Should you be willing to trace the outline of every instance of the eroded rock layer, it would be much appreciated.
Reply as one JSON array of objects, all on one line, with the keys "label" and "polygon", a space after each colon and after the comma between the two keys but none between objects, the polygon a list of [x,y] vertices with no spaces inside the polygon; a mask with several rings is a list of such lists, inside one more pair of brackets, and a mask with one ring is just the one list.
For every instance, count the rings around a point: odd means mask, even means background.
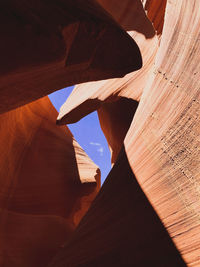
[{"label": "eroded rock layer", "polygon": [[0,145],[1,149],[0,162],[0,265],[6,267],[32,267],[39,266],[44,267],[56,252],[71,235],[80,220],[87,210],[98,191],[100,186],[100,172],[97,166],[90,160],[86,154],[74,139],[67,127],[56,127],[55,124],[57,113],[47,97],[4,114],[0,115]]},{"label": "eroded rock layer", "polygon": [[1,4],[0,15],[0,28],[1,32],[0,55],[1,60],[0,73],[0,88],[1,92],[0,99],[0,113],[4,112],[22,105],[46,95],[51,92],[77,83],[108,78],[125,76],[127,73],[140,68],[142,63],[140,52],[137,45],[127,33],[120,28],[108,14],[95,1],[91,0],[82,1],[80,0],[61,0],[55,1],[36,0],[25,1],[9,0]]}]

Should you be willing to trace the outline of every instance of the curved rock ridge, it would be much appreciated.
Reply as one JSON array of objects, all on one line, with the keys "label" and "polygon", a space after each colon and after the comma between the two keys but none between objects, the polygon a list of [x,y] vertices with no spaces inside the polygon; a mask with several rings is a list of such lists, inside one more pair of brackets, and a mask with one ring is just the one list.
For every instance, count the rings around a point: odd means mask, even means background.
[{"label": "curved rock ridge", "polygon": [[57,113],[47,96],[39,100],[9,112],[0,115],[0,145],[1,149],[0,160],[0,262],[0,266],[9,267],[25,267],[46,266],[53,256],[69,238],[77,225],[90,206],[100,187],[100,170],[91,160],[75,140],[67,127],[55,127],[55,121]]},{"label": "curved rock ridge", "polygon": [[140,0],[136,0],[131,2],[127,0],[123,1],[105,1],[101,0],[100,2],[106,10],[110,12],[113,16],[124,28],[129,30],[130,35],[137,43],[141,51],[143,62],[143,68],[140,70],[129,74],[124,77],[125,78],[105,80],[97,82],[94,82],[77,85],[67,100],[61,108],[57,121],[58,124],[74,123],[91,112],[98,109],[102,103],[115,101],[120,97],[127,97],[138,101],[140,98],[144,87],[145,87],[148,74],[153,65],[157,49],[158,49],[158,38],[155,33],[155,31],[151,23],[148,19],[146,15]]},{"label": "curved rock ridge", "polygon": [[166,230],[141,189],[131,169],[124,149],[122,149],[117,161],[107,178],[100,191],[97,197],[92,204],[90,209],[76,229],[71,240],[67,242],[48,267],[92,267],[96,266],[103,267],[124,267],[132,266],[147,267],[151,266],[158,267],[187,267],[170,238]]},{"label": "curved rock ridge", "polygon": [[131,71],[139,69],[142,65],[142,61],[139,49],[137,45],[134,41],[111,17],[104,9],[93,0],[60,0],[56,1],[36,0],[25,1],[9,0],[2,4],[0,12],[1,30],[0,56],[1,60],[0,73],[0,88],[1,92],[0,101],[0,113],[2,113],[37,99],[59,89],[82,82],[117,77],[122,77]]},{"label": "curved rock ridge", "polygon": [[128,159],[140,185],[149,200],[152,204],[188,266],[200,266],[200,200],[199,196],[200,174],[200,103],[200,63],[199,59],[200,51],[200,15],[199,11],[200,7],[200,2],[195,0],[190,1],[182,0],[169,0],[167,4],[165,20],[160,48],[156,57],[155,67],[150,76],[143,94],[133,121],[125,140],[125,148]]}]

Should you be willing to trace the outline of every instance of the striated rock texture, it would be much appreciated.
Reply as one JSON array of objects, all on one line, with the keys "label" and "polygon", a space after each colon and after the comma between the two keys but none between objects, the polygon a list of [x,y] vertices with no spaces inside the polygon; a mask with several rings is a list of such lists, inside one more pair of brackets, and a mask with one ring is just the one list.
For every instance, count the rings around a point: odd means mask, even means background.
[{"label": "striated rock texture", "polygon": [[46,95],[51,92],[70,85],[88,81],[116,77],[121,77],[128,73],[141,67],[142,63],[140,52],[138,47],[129,35],[119,27],[117,23],[104,10],[104,9],[93,0],[60,0],[56,1],[36,0],[25,1],[9,0],[1,4],[0,17],[0,28],[1,32],[0,55],[1,60],[0,73],[0,88],[1,92],[0,99],[0,113],[4,112],[22,105]]},{"label": "striated rock texture", "polygon": [[0,162],[0,266],[9,267],[25,267],[46,266],[52,257],[69,238],[82,217],[85,214],[94,198],[99,190],[100,184],[100,172],[97,166],[90,160],[86,154],[74,139],[71,133],[66,126],[60,128],[55,126],[55,121],[57,113],[47,97],[25,106],[1,115],[0,116],[0,145],[1,149]]},{"label": "striated rock texture", "polygon": [[[68,107],[64,105],[58,118],[58,123],[70,122],[79,119],[93,110],[99,109],[99,115],[102,127],[112,150],[115,164],[106,182],[92,206],[78,227],[73,237],[59,253],[52,263],[51,267],[72,266],[86,267],[93,266],[196,266],[200,266],[200,233],[199,214],[200,200],[199,195],[200,151],[199,136],[200,132],[199,77],[200,69],[199,65],[200,45],[199,41],[200,35],[200,3],[196,0],[168,0],[165,10],[165,1],[155,1],[142,1],[148,16],[157,30],[158,38],[158,49],[146,76],[142,90],[139,105],[129,129],[130,120],[123,124],[124,118],[127,118],[128,108],[122,108],[121,100],[129,94],[129,98],[139,100],[134,95],[134,84],[139,85],[136,74],[129,74],[133,79],[131,83],[123,87],[127,94],[115,95],[116,90],[121,92],[119,88],[110,86],[109,94],[105,89],[106,81],[78,86],[67,101]],[[86,98],[78,97],[85,87],[92,89]],[[129,194],[131,185],[128,186],[127,176],[134,180],[134,190]],[[115,8],[109,4],[110,11],[116,12],[120,4]],[[124,144],[117,162],[116,160],[119,149]],[[97,216],[101,218],[102,222],[94,223]],[[124,79],[114,79],[115,85]],[[155,211],[159,217],[160,221],[155,219]],[[89,105],[96,101],[98,105]],[[122,126],[121,135],[118,130]],[[120,180],[117,191],[116,184]],[[132,117],[135,111],[132,107]],[[124,14],[129,13],[130,7]],[[110,103],[115,101],[115,105]],[[76,95],[77,101],[74,101]]]}]

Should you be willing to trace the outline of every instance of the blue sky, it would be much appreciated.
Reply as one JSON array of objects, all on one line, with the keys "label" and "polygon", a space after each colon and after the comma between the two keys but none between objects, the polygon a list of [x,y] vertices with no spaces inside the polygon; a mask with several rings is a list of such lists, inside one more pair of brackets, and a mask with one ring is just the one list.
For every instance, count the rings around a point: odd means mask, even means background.
[{"label": "blue sky", "polygon": [[[108,147],[107,142],[100,127],[97,112],[93,112],[82,119],[78,122],[73,124],[68,124],[68,126],[75,138],[81,146],[86,152],[93,161],[100,167],[101,171],[101,182],[103,183],[111,168],[110,153]],[[74,87],[68,87],[55,92],[49,95],[51,101],[59,113],[59,109],[66,100],[70,94]]]}]

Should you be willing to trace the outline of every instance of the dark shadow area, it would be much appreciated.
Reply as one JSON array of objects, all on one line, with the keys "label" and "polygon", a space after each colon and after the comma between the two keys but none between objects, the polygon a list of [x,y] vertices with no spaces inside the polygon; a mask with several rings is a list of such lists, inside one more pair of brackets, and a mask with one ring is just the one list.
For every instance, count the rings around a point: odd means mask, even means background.
[{"label": "dark shadow area", "polygon": [[123,147],[116,163],[107,178],[98,195],[87,213],[75,231],[72,238],[58,254],[49,266],[54,267],[64,267],[68,266],[73,267],[123,267],[127,266],[148,267],[186,267],[186,265],[168,233],[139,185],[132,171],[127,158],[124,147]]},{"label": "dark shadow area", "polygon": [[141,0],[124,0],[120,2],[120,5],[118,0],[98,0],[98,1],[115,19],[126,31],[135,31],[139,33],[142,33],[147,39],[149,38],[153,38],[154,35],[155,37],[155,31],[150,20],[148,18],[142,5]]},{"label": "dark shadow area", "polygon": [[117,101],[113,102],[104,103],[98,111],[98,114],[101,127],[110,147],[111,151],[111,164],[115,163],[116,160],[124,141],[126,134],[127,133],[133,119],[133,118],[138,106],[138,102],[130,98],[122,97],[120,97]]},{"label": "dark shadow area", "polygon": [[128,73],[142,68],[142,60],[139,48],[135,42],[102,8],[102,7],[92,0],[70,0],[66,1],[60,0],[55,1],[39,0],[22,1],[10,0],[2,3],[0,11],[0,29],[1,33],[0,52],[1,63],[0,68],[0,113],[3,113],[36,100],[52,92],[71,85],[91,81],[113,78],[122,77]]},{"label": "dark shadow area", "polygon": [[164,24],[165,10],[167,2],[167,0],[147,0],[145,6],[145,10],[147,10],[147,15],[150,20],[153,24],[155,29],[156,29],[158,35],[162,34],[162,32]]}]

